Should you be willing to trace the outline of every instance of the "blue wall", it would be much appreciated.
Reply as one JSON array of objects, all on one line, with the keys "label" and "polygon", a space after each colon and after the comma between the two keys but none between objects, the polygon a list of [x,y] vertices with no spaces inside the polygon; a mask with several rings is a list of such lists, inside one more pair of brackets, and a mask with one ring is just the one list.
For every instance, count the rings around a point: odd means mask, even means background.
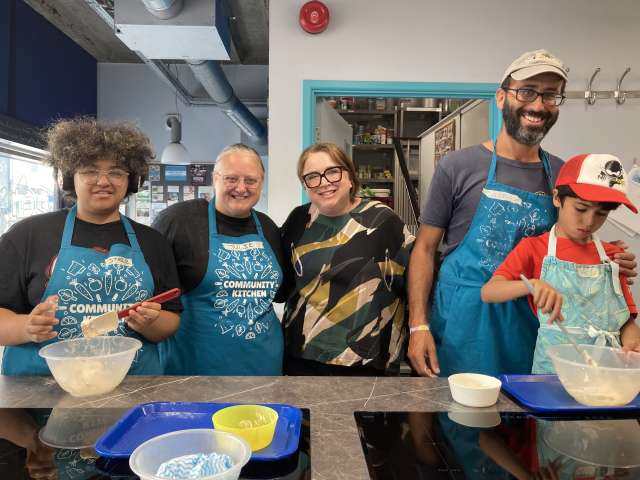
[{"label": "blue wall", "polygon": [[[21,0],[2,0],[0,11],[0,66],[0,112],[39,127],[44,126],[54,119],[79,115],[96,115],[97,107],[97,63],[95,59]],[[5,31],[14,32],[7,41]]]},{"label": "blue wall", "polygon": [[10,56],[12,41],[11,24],[10,19],[12,15],[13,0],[7,1],[0,1],[0,112],[4,113],[8,113],[9,107],[9,76]]}]

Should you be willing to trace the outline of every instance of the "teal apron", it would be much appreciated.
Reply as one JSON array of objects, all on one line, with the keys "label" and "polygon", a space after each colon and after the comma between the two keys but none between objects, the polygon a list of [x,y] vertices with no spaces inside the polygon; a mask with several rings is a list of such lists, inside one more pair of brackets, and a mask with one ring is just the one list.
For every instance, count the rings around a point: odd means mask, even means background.
[{"label": "teal apron", "polygon": [[[620,283],[618,264],[610,261],[597,235],[592,236],[600,258],[601,263],[594,265],[583,265],[560,260],[556,256],[556,241],[555,226],[550,230],[547,256],[544,257],[540,278],[555,288],[563,297],[562,314],[565,320],[563,324],[578,344],[593,344],[602,345],[609,344],[620,349],[619,330],[629,320],[630,314]],[[538,311],[540,326],[534,356],[532,373],[555,373],[552,363],[546,352],[547,346],[568,343],[568,339],[556,324],[548,325],[549,314]]]},{"label": "teal apron", "polygon": [[199,285],[180,298],[184,307],[178,332],[161,343],[161,352],[167,359],[167,374],[179,375],[282,375],[283,337],[281,325],[273,309],[272,302],[283,280],[283,273],[275,255],[263,234],[261,225],[255,212],[251,212],[258,233],[234,237],[218,234],[213,197],[209,204],[208,212],[209,226],[209,258],[206,273]]},{"label": "teal apron", "polygon": [[[58,337],[48,341],[39,343],[30,342],[22,345],[5,347],[1,372],[6,375],[51,375],[44,359],[37,354],[40,348],[50,343],[83,336],[80,325],[83,320],[109,311],[122,309],[152,296],[154,289],[153,277],[140,248],[131,224],[125,216],[120,217],[131,245],[113,244],[107,254],[92,248],[86,248],[71,245],[77,211],[75,205],[67,214],[60,248],[52,274],[40,302],[52,295],[58,295],[58,309],[56,313],[59,324],[53,327]],[[117,330],[109,334],[133,337],[142,341],[143,347],[138,351],[128,374],[162,375],[164,370],[161,364],[157,344],[150,342],[121,322]]]},{"label": "teal apron", "polygon": [[[550,195],[539,195],[496,182],[496,147],[495,143],[486,184],[470,228],[460,244],[443,262],[435,289],[431,313],[431,328],[436,341],[438,357],[442,376],[463,372],[472,372],[493,375],[504,373],[530,374],[539,321],[533,314],[525,298],[500,304],[485,304],[480,297],[480,290],[500,264],[522,238],[539,235],[550,228],[555,223],[556,211]],[[551,174],[547,153],[541,150],[540,157],[551,190]]]}]

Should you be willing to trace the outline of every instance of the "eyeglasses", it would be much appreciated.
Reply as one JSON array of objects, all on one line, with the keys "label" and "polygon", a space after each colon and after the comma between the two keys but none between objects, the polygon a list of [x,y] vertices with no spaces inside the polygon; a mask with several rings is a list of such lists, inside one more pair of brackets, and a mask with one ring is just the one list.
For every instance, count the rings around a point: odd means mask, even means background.
[{"label": "eyeglasses", "polygon": [[216,175],[221,176],[225,185],[229,187],[236,187],[241,181],[244,183],[245,187],[249,189],[256,188],[262,180],[262,178],[252,177],[246,176],[228,175],[224,175],[217,172],[216,171]]},{"label": "eyeglasses", "polygon": [[522,102],[531,103],[535,101],[541,95],[543,104],[550,106],[560,106],[564,101],[566,97],[561,94],[550,92],[541,92],[528,88],[523,88],[515,89],[502,87],[503,90],[508,91],[514,91],[515,93],[516,99]]},{"label": "eyeglasses", "polygon": [[323,173],[317,172],[311,172],[302,176],[302,179],[307,188],[315,188],[321,185],[323,177],[328,183],[332,184],[339,182],[342,178],[342,174],[344,167],[339,166],[330,167],[325,169]]},{"label": "eyeglasses", "polygon": [[77,172],[81,179],[88,184],[97,184],[100,177],[105,176],[110,183],[114,184],[122,184],[126,180],[130,173],[120,169],[113,169],[106,171],[95,169],[88,169],[86,170],[82,170]]}]

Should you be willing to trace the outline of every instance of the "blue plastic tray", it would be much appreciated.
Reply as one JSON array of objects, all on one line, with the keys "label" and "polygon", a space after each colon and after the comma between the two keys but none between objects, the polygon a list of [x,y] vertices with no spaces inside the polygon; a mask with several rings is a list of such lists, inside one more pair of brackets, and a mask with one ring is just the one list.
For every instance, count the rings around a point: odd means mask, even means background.
[{"label": "blue plastic tray", "polygon": [[[104,458],[128,458],[139,445],[152,438],[173,431],[197,428],[213,428],[212,414],[223,408],[238,404],[167,402],[156,402],[138,405],[130,410],[110,429],[98,439],[94,450]],[[262,404],[276,410],[279,416],[272,443],[263,449],[252,452],[251,461],[273,461],[292,455],[298,448],[301,426],[302,412],[299,408],[282,404]]]},{"label": "blue plastic tray", "polygon": [[546,413],[584,413],[589,412],[602,413],[609,412],[632,413],[640,412],[640,394],[632,402],[624,406],[614,407],[599,407],[583,405],[575,401],[566,391],[560,382],[557,375],[500,375],[499,377],[502,382],[502,389],[511,396],[520,404],[533,412]]}]

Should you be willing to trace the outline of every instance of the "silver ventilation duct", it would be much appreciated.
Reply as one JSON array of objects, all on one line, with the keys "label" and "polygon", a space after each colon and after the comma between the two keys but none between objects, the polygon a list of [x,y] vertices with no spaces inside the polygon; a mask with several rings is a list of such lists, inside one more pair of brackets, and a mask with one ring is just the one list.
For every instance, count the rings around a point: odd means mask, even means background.
[{"label": "silver ventilation duct", "polygon": [[262,123],[258,120],[238,98],[235,94],[224,73],[220,65],[214,61],[189,61],[188,63],[194,75],[214,101],[235,124],[256,144],[265,144],[267,139],[266,130]]},{"label": "silver ventilation duct", "polygon": [[148,11],[160,19],[169,19],[175,17],[182,10],[183,4],[183,0],[142,0]]},{"label": "silver ventilation duct", "polygon": [[216,105],[257,145],[266,143],[267,135],[265,127],[238,98],[218,62],[220,60],[229,60],[229,40],[230,36],[227,18],[219,0],[190,0],[183,5],[183,0],[141,0],[141,3],[131,0],[115,0],[115,17],[116,33],[126,45],[145,59],[145,63],[155,66],[156,74],[162,70],[158,62],[175,59],[186,61],[197,79]]}]

